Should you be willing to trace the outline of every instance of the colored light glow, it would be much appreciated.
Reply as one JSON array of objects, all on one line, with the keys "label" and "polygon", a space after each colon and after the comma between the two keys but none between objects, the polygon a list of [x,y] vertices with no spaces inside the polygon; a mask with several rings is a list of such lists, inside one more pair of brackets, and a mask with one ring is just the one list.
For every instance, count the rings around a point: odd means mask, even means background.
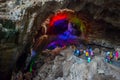
[{"label": "colored light glow", "polygon": [[35,60],[37,54],[35,50],[32,49],[31,52],[31,58],[29,71],[32,72],[33,68],[33,67]]},{"label": "colored light glow", "polygon": [[56,48],[58,45],[58,47],[62,47],[67,46],[71,44],[77,44],[76,41],[77,40],[66,40],[68,41],[61,40],[57,40],[52,42],[47,46],[47,49],[51,49],[51,50]]},{"label": "colored light glow", "polygon": [[[73,33],[76,33],[77,30],[79,31],[83,32],[81,33],[86,33],[86,28],[83,22],[78,18],[76,16],[72,17],[71,16],[66,14],[67,13],[57,13],[57,14],[53,16],[50,20],[47,31],[48,35],[52,34],[57,36],[57,38],[55,40],[48,44],[47,48],[49,49],[53,49],[57,47],[57,46],[62,47],[66,46],[70,44],[78,44],[79,40],[78,42],[77,39],[78,37]],[[34,59],[35,61],[34,57],[33,57],[30,67],[30,72],[32,72],[32,68],[34,63]],[[72,23],[73,24],[77,26],[77,29],[76,31],[73,27]],[[35,56],[36,55],[33,51],[33,55]],[[85,51],[84,53],[86,53]],[[89,61],[90,63],[90,60]]]},{"label": "colored light glow", "polygon": [[59,20],[66,19],[67,19],[67,14],[63,13],[59,13],[52,17],[51,21],[50,19],[50,23],[49,26],[54,26],[54,23]]},{"label": "colored light glow", "polygon": [[60,34],[67,30],[68,28],[68,21],[65,19],[61,19],[63,20],[59,20],[54,23],[54,24],[55,29],[54,27],[55,30],[56,35],[57,33]]},{"label": "colored light glow", "polygon": [[57,46],[57,41],[54,41],[50,43],[47,47],[49,49],[55,49]]},{"label": "colored light glow", "polygon": [[57,46],[62,47],[66,45],[73,44],[77,43],[76,42],[77,36],[73,35],[67,30],[68,31],[66,31],[63,33],[58,35],[56,39],[57,40],[55,40],[48,45],[49,50],[50,49],[53,49],[57,47]]},{"label": "colored light glow", "polygon": [[76,17],[72,17],[70,21],[78,26],[82,25],[81,24],[81,23],[80,19]]},{"label": "colored light glow", "polygon": [[31,52],[31,57],[37,56],[36,55],[36,53],[33,49]]},{"label": "colored light glow", "polygon": [[65,31],[64,33],[59,35],[58,38],[62,40],[67,40],[65,41],[75,39],[78,37],[74,35],[72,35],[69,31]]},{"label": "colored light glow", "polygon": [[89,57],[88,56],[87,62],[90,63],[91,62],[91,58]]},{"label": "colored light glow", "polygon": [[81,19],[80,21],[80,19],[76,17],[73,17],[69,20],[76,25],[77,25],[77,26],[81,32],[85,33],[86,31],[85,25],[83,23]]},{"label": "colored light glow", "polygon": [[30,65],[30,67],[29,71],[32,72],[33,68],[34,61],[32,61]]},{"label": "colored light glow", "polygon": [[68,27],[68,22],[69,20],[72,24],[76,25],[77,28],[76,29],[81,31],[83,35],[84,34],[86,33],[86,28],[82,20],[78,18],[78,17],[74,15],[75,16],[71,16],[66,13],[58,13],[50,19],[50,21],[48,29],[48,34],[55,34],[53,35],[58,34],[60,34],[64,32],[64,30],[65,32]]},{"label": "colored light glow", "polygon": [[52,27],[48,27],[48,32],[46,32],[50,35],[51,34],[57,35],[55,34],[60,34],[67,30],[68,28],[68,21],[65,19],[60,19],[62,20],[58,20],[53,23],[54,26]]},{"label": "colored light glow", "polygon": [[[48,45],[48,48],[53,49],[58,46],[60,46],[72,44],[76,44],[77,43],[76,40],[78,38],[76,34],[81,34],[77,32],[79,31],[84,32],[85,30],[85,26],[81,20],[79,18],[75,17],[69,18],[70,19],[69,22],[67,17],[69,17],[65,14],[61,14],[61,13],[56,15],[51,19],[50,23],[50,27],[48,27],[48,32],[53,34],[57,36],[56,40],[55,40]],[[75,28],[76,25],[77,29]],[[73,26],[74,24],[75,26]]]}]

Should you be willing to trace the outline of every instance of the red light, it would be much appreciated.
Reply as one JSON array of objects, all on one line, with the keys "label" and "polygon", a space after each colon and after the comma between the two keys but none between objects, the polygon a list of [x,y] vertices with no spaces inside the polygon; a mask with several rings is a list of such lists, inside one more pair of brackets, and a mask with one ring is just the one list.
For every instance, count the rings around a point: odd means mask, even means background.
[{"label": "red light", "polygon": [[67,19],[67,14],[63,13],[59,13],[52,17],[51,21],[50,19],[50,23],[49,26],[53,26],[55,24],[53,23],[59,20],[66,19]]}]

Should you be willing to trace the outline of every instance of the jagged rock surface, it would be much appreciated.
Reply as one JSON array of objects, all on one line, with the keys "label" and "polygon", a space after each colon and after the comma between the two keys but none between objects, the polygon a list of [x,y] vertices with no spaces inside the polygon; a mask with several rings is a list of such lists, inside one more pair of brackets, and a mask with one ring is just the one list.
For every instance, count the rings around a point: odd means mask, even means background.
[{"label": "jagged rock surface", "polygon": [[46,63],[39,69],[38,70],[38,75],[33,79],[36,80],[119,80],[120,78],[120,73],[119,68],[112,65],[104,62],[104,58],[101,56],[95,56],[93,60],[89,63],[85,62],[87,61],[81,58],[79,58],[73,55],[72,49],[68,48],[69,49],[64,50],[61,52],[62,56],[56,56],[54,60],[52,61],[48,61],[48,63]]},{"label": "jagged rock surface", "polygon": [[[0,0],[0,23],[2,24],[6,22],[4,21],[11,20],[15,25],[15,30],[19,30],[20,32],[19,39],[18,43],[20,44],[16,45],[14,43],[14,39],[13,35],[9,41],[5,41],[5,39],[3,39],[3,35],[4,34],[0,34],[0,40],[1,44],[2,42],[4,43],[0,45],[0,49],[4,49],[3,51],[1,50],[0,55],[5,56],[6,56],[8,52],[6,51],[10,49],[6,47],[11,47],[11,45],[14,45],[13,50],[12,48],[13,51],[10,52],[10,55],[8,55],[10,58],[6,59],[6,57],[1,58],[1,64],[4,63],[7,65],[1,65],[2,69],[2,71],[0,68],[1,75],[3,71],[7,73],[7,70],[3,70],[6,68],[3,68],[7,66],[10,64],[16,64],[11,60],[11,55],[12,56],[16,55],[12,53],[14,53],[14,48],[16,51],[15,53],[17,53],[16,58],[18,59],[19,56],[23,54],[28,54],[29,52],[30,47],[32,44],[32,38],[34,34],[34,31],[38,30],[45,19],[49,16],[50,12],[56,12],[56,10],[66,8],[74,10],[79,12],[85,14],[85,18],[91,23],[95,23],[91,25],[93,26],[92,30],[93,34],[89,35],[90,36],[90,43],[96,44],[102,46],[113,48],[115,48],[120,45],[120,33],[119,35],[120,29],[120,11],[119,9],[120,5],[120,1],[118,0],[108,0],[110,1],[102,0],[53,0],[11,0]],[[8,27],[11,28],[14,26],[12,25],[7,24]],[[16,63],[16,59],[13,58],[15,57],[12,57],[15,61]],[[2,27],[7,27],[5,26],[4,26]],[[4,44],[5,46],[2,45]],[[1,38],[2,36],[2,40]],[[10,42],[10,46],[9,44]],[[17,46],[17,50],[16,48]]]}]

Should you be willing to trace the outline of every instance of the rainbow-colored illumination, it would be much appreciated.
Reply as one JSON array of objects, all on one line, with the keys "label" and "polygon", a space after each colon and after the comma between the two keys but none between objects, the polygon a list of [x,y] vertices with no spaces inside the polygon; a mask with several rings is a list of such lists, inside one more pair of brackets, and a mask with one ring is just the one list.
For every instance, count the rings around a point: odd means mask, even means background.
[{"label": "rainbow-colored illumination", "polygon": [[55,35],[57,34],[60,34],[67,30],[68,26],[67,28],[68,22],[68,18],[67,14],[61,13],[59,13],[55,15],[50,19],[48,30],[48,32],[46,33]]},{"label": "rainbow-colored illumination", "polygon": [[86,28],[82,20],[78,18],[77,17],[76,15],[75,17],[71,17],[70,21],[74,24],[77,25],[78,29],[83,33],[86,33]]},{"label": "rainbow-colored illumination", "polygon": [[60,20],[64,20],[68,18],[68,15],[64,13],[59,13],[55,15],[54,15],[51,20],[49,24],[50,28],[52,26],[54,26],[55,22],[58,22]]},{"label": "rainbow-colored illumination", "polygon": [[[42,24],[44,24],[43,26],[45,30],[45,35],[50,36],[52,35],[56,37],[56,38],[49,43],[46,48],[49,49],[53,49],[57,47],[57,46],[62,47],[66,46],[79,44],[79,39],[77,38],[81,37],[85,37],[85,36],[87,32],[85,24],[84,24],[82,19],[81,19],[76,15],[74,11],[68,10],[62,10],[55,13],[55,14],[46,19],[46,21]],[[35,44],[34,48],[33,46],[33,51],[31,51],[31,55],[32,55],[30,66],[29,69],[30,67],[30,72],[32,72],[34,62],[37,56],[37,52],[36,51],[38,47],[42,42],[41,40],[43,40],[43,38],[40,38]]]},{"label": "rainbow-colored illumination", "polygon": [[54,40],[50,43],[49,43],[47,48],[52,49],[53,49],[58,46],[62,47],[63,46],[65,45],[76,44],[76,39],[77,41],[78,36],[83,35],[86,33],[86,28],[84,24],[81,19],[80,19],[74,14],[75,15],[71,14],[71,16],[69,13],[65,12],[59,12],[61,13],[56,13],[55,15],[50,18],[50,20],[48,28],[48,35],[55,35],[57,36],[55,40]]}]

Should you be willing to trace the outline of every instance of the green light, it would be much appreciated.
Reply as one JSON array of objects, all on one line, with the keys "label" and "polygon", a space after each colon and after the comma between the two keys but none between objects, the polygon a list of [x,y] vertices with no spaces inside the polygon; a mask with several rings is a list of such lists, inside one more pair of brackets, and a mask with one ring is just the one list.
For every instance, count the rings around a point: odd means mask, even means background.
[{"label": "green light", "polygon": [[34,57],[33,60],[31,62],[29,71],[32,72],[33,66],[35,61]]}]

